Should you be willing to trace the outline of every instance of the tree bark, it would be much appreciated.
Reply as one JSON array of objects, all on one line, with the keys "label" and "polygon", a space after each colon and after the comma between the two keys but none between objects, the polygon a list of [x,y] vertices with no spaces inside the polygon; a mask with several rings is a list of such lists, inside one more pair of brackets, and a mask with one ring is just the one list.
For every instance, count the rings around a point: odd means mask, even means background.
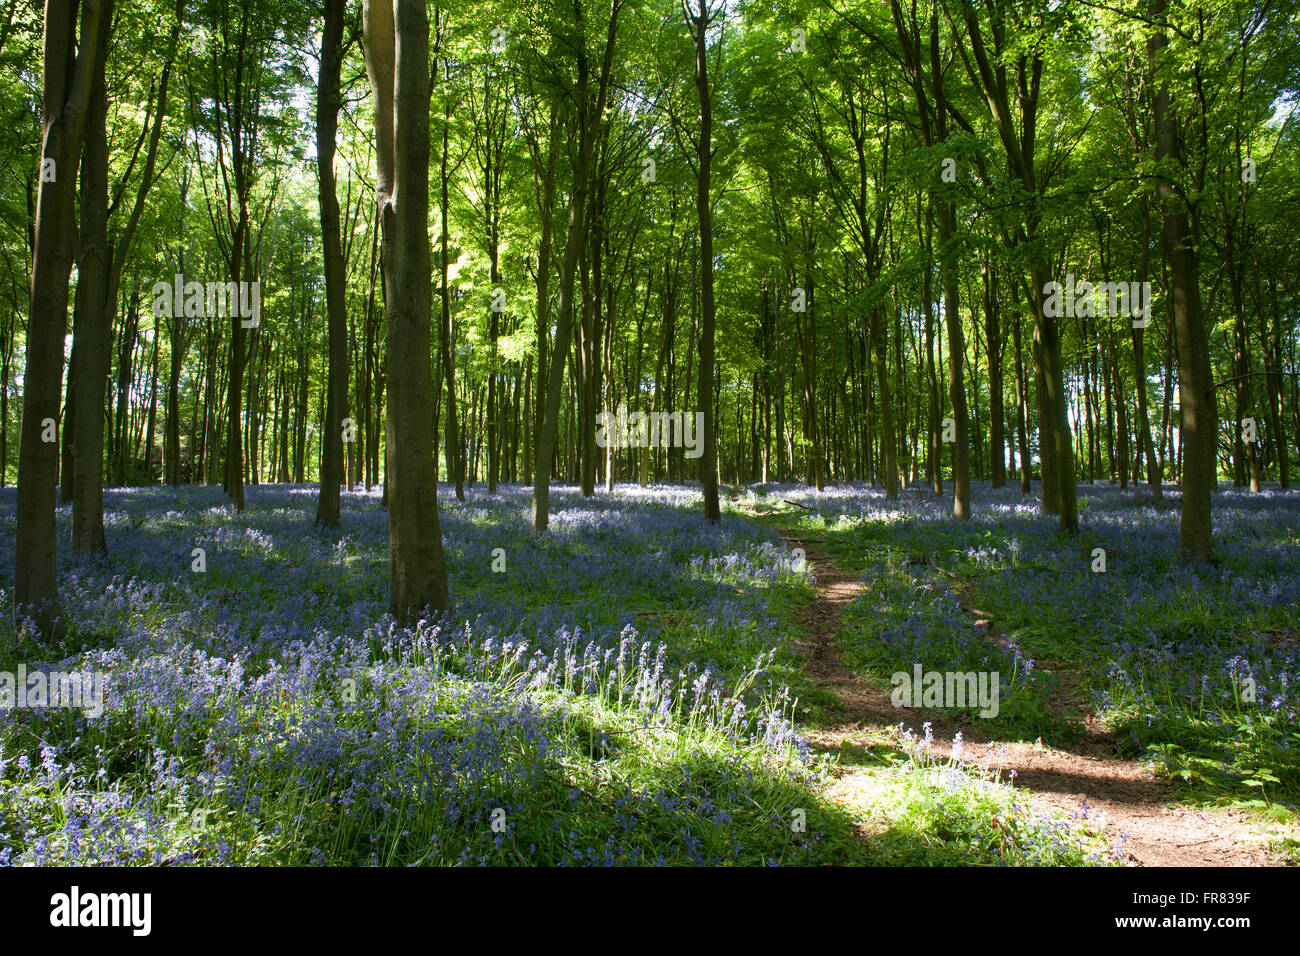
[{"label": "tree bark", "polygon": [[113,0],[105,0],[101,15],[99,44],[87,117],[81,171],[81,257],[78,267],[78,299],[74,314],[74,339],[69,376],[69,391],[73,423],[72,546],[75,553],[86,554],[106,551],[103,521],[103,443],[104,385],[108,370],[108,338],[115,297],[108,298],[109,259],[107,230],[108,200],[107,94],[105,80],[108,36],[113,15]]},{"label": "tree bark", "polygon": [[395,0],[372,0],[363,6],[366,64],[375,102],[378,221],[382,229],[381,254],[388,331],[386,352],[391,386],[387,420],[386,490],[388,503],[390,548],[390,612],[404,626],[426,609],[439,614],[448,608],[449,598],[438,510],[432,420],[430,243],[428,238],[429,92],[428,55],[429,25],[423,0]]},{"label": "tree bark", "polygon": [[[1169,263],[1173,318],[1177,341],[1179,398],[1181,409],[1180,436],[1183,456],[1180,543],[1183,560],[1214,561],[1211,497],[1217,473],[1216,448],[1217,417],[1207,337],[1199,287],[1199,265],[1188,216],[1186,199],[1168,176],[1157,175],[1157,190],[1164,216],[1163,235]],[[1170,162],[1179,170],[1184,166],[1177,127],[1163,60],[1169,42],[1162,26],[1148,40],[1148,56],[1158,84],[1153,103],[1157,163]],[[1151,0],[1151,20],[1160,25],[1165,15],[1165,0]]]},{"label": "tree bark", "polygon": [[[699,140],[697,146],[697,208],[699,220],[701,251],[700,261],[702,322],[701,327],[698,399],[703,415],[703,456],[700,463],[700,478],[703,485],[705,520],[712,525],[720,522],[715,431],[714,387],[715,383],[715,311],[713,269],[713,234],[711,199],[712,108],[707,66],[706,34],[710,19],[706,0],[698,0],[697,15],[693,18],[695,49],[695,78],[701,116]],[[816,473],[820,483],[820,461]]]},{"label": "tree bark", "polygon": [[[101,40],[100,23],[103,7],[99,0],[47,0],[44,39],[42,172],[50,161],[51,179],[42,174],[37,199],[20,450],[16,518],[14,609],[16,619],[31,618],[42,633],[53,633],[59,612],[57,587],[55,501],[59,459],[57,441],[44,441],[50,429],[57,435],[67,313],[76,175],[89,106],[94,66]],[[80,8],[80,40],[75,26]]]},{"label": "tree bark", "polygon": [[458,420],[454,334],[450,307],[449,270],[449,166],[450,146],[451,104],[449,99],[444,105],[440,169],[441,202],[440,207],[440,281],[441,325],[440,344],[443,372],[446,383],[447,414],[444,428],[445,458],[449,481],[454,483],[457,501],[464,501],[465,459],[464,443]]},{"label": "tree bark", "polygon": [[341,242],[340,216],[334,170],[344,21],[346,13],[346,0],[326,0],[316,107],[317,161],[326,301],[329,363],[318,504],[314,523],[327,527],[337,527],[340,520],[340,487],[344,479],[343,416],[347,401],[348,368],[345,266]]}]

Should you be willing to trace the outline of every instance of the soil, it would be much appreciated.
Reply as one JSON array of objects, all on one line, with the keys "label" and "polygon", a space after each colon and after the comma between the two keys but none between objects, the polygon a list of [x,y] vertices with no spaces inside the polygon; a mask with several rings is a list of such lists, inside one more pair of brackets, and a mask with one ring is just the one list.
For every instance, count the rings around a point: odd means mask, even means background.
[{"label": "soil", "polygon": [[[1158,779],[1142,762],[1117,756],[1114,740],[1093,716],[1083,719],[1084,739],[1064,750],[1033,743],[1001,741],[982,733],[976,722],[958,722],[943,713],[893,707],[888,689],[845,667],[835,638],[843,613],[863,590],[857,575],[839,568],[815,539],[782,533],[789,546],[802,548],[816,575],[816,598],[799,612],[797,622],[803,633],[798,646],[810,682],[830,694],[834,701],[821,724],[802,728],[813,747],[837,751],[846,745],[867,747],[901,722],[918,733],[926,720],[932,724],[935,755],[948,758],[955,733],[963,734],[963,759],[969,764],[984,764],[1001,771],[1004,781],[1015,771],[1014,785],[1037,806],[1082,816],[1106,835],[1127,864],[1146,866],[1257,866],[1283,863],[1266,852],[1264,824],[1242,812],[1181,805],[1167,782]],[[996,641],[995,621],[970,605],[969,596],[954,588],[980,634]],[[869,774],[849,767],[836,784],[837,795],[851,800],[853,789],[867,786]],[[1071,697],[1067,672],[1062,697],[1052,702],[1064,715],[1089,712]]]}]

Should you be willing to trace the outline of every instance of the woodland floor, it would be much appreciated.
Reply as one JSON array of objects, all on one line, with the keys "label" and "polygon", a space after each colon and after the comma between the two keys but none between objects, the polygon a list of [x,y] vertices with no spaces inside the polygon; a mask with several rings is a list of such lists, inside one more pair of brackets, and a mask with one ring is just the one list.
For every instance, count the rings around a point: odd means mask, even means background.
[{"label": "woodland floor", "polygon": [[[1142,761],[1117,757],[1115,742],[1094,717],[1085,718],[1086,738],[1068,750],[994,739],[969,723],[957,723],[941,712],[916,709],[905,714],[911,730],[931,722],[936,756],[949,758],[955,733],[963,733],[963,760],[974,763],[987,761],[1007,779],[1015,771],[1014,783],[1038,806],[1083,815],[1118,846],[1122,844],[1125,863],[1144,866],[1259,866],[1281,862],[1266,851],[1261,825],[1240,811],[1198,808],[1178,803],[1168,784],[1156,778]],[[803,636],[798,648],[811,684],[828,692],[834,702],[822,720],[802,728],[813,747],[830,753],[870,747],[899,722],[900,711],[892,705],[889,690],[845,667],[835,638],[844,611],[863,591],[859,576],[840,568],[814,537],[781,533],[789,545],[803,549],[816,577],[815,599],[796,614]],[[831,793],[850,805],[867,785],[872,772],[842,763]],[[995,639],[996,623],[961,599],[971,618],[971,626],[988,639]],[[1063,710],[1081,711],[1080,702],[1064,699],[1055,702]]]},{"label": "woodland floor", "polygon": [[[1294,607],[1300,606],[1300,494],[1223,491],[1216,498],[1217,567],[1190,569],[1177,560],[1177,513],[1123,489],[1082,487],[1080,535],[1064,536],[1014,489],[985,490],[971,522],[956,523],[936,496],[916,486],[892,501],[865,486],[730,488],[720,524],[702,522],[697,488],[623,485],[612,495],[555,488],[550,533],[535,537],[527,524],[531,488],[515,485],[439,502],[454,616],[401,629],[388,617],[389,519],[377,488],[345,493],[340,528],[316,528],[314,485],[250,486],[246,511],[236,513],[219,487],[111,489],[105,495],[109,552],[87,560],[61,551],[61,597],[69,632],[50,639],[0,623],[0,673],[42,667],[99,672],[105,696],[97,716],[66,707],[0,707],[0,865],[477,865],[1256,866],[1295,863],[1300,845],[1300,741],[1295,700],[1300,678]],[[890,676],[916,662],[938,671],[1000,675],[998,707],[895,708]],[[17,494],[0,488],[0,581],[12,578]],[[1091,566],[1099,544],[1110,554],[1106,574]],[[60,534],[70,531],[70,506],[59,507]]]}]

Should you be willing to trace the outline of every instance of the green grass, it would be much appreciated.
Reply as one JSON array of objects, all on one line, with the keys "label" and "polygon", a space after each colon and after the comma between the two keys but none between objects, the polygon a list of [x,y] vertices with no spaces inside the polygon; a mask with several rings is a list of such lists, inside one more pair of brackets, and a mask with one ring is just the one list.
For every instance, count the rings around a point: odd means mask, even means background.
[{"label": "green grass", "polygon": [[[952,640],[952,629],[971,629],[972,618],[956,623],[931,614],[917,592],[938,585],[962,596],[962,603],[990,616],[998,640],[1015,643],[1023,657],[1036,660],[1031,682],[1004,676],[1001,713],[980,726],[1009,739],[1043,739],[1066,747],[1077,738],[1079,719],[1095,714],[1116,738],[1119,755],[1147,761],[1157,773],[1178,784],[1178,797],[1186,802],[1235,807],[1293,828],[1300,802],[1300,731],[1290,717],[1249,700],[1225,669],[1235,654],[1248,660],[1255,678],[1275,689],[1288,664],[1268,636],[1294,630],[1294,609],[1242,598],[1243,591],[1285,576],[1293,535],[1283,526],[1273,535],[1264,521],[1240,527],[1221,521],[1221,563],[1215,568],[1187,568],[1158,544],[1148,545],[1126,528],[1097,520],[1075,539],[1059,534],[1045,524],[989,517],[965,525],[876,509],[828,521],[819,515],[786,508],[769,520],[794,532],[815,536],[842,566],[863,569],[866,598],[849,612],[839,638],[850,664],[877,681],[912,664],[879,637],[889,628],[911,627],[922,635],[920,643],[955,669],[979,669],[978,653]],[[1107,574],[1091,572],[1093,548],[1108,549]],[[1278,850],[1294,853],[1295,839],[1282,838]]]},{"label": "green grass", "polygon": [[[286,658],[276,642],[233,645],[215,629],[227,593],[254,605],[273,599],[289,566],[324,622],[373,591],[385,572],[376,550],[350,532],[325,556],[280,551],[274,510],[254,505],[245,517],[212,510],[131,515],[130,526],[142,535],[162,531],[184,543],[180,575],[143,603],[134,593],[103,604],[100,619],[75,622],[69,640],[89,645],[102,665],[131,672],[119,687],[124,706],[88,723],[67,712],[18,714],[0,733],[0,848],[15,862],[394,865],[516,864],[943,865],[1093,864],[1107,860],[1084,829],[1046,822],[978,767],[932,766],[900,739],[841,754],[806,755],[790,742],[763,744],[762,714],[781,741],[781,723],[796,714],[830,720],[836,699],[808,681],[795,652],[795,615],[815,594],[808,574],[788,568],[772,575],[679,548],[669,559],[687,571],[683,594],[634,593],[636,609],[651,612],[677,694],[665,697],[662,681],[646,699],[642,682],[659,664],[580,671],[557,686],[531,687],[527,659],[468,644],[442,645],[416,638],[392,643],[382,629],[351,635],[330,630],[321,649]],[[525,630],[534,604],[572,605],[605,621],[616,611],[604,593],[583,594],[584,581],[537,574],[516,594]],[[535,544],[509,512],[471,520],[516,560],[527,548],[554,549],[563,563],[583,545],[560,536]],[[495,600],[501,584],[471,540],[457,565],[461,601]],[[224,551],[209,549],[207,575],[188,573],[188,541],[267,520],[266,535],[225,538]],[[733,595],[752,601],[775,625],[730,618],[719,627],[707,595]],[[703,660],[726,680],[720,699],[692,707],[685,692]],[[845,797],[835,782],[847,771],[871,781],[869,802]],[[258,581],[235,560],[275,563],[279,579]],[[275,676],[280,665],[316,667],[306,685]],[[28,659],[33,648],[1,643],[13,661]],[[61,748],[43,768],[45,741]]]}]

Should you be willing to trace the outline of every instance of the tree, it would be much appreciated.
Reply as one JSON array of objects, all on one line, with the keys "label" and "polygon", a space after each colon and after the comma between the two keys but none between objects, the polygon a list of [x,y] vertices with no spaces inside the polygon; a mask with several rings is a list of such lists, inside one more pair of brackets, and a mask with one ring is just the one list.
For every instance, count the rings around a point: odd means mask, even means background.
[{"label": "tree", "polygon": [[537,439],[530,527],[536,535],[545,531],[549,523],[550,480],[555,447],[565,364],[572,336],[574,312],[574,293],[577,270],[586,242],[586,205],[589,188],[588,178],[598,121],[606,106],[612,72],[619,13],[624,0],[611,0],[607,34],[594,111],[590,103],[590,69],[586,50],[585,19],[582,0],[573,0],[577,78],[573,90],[574,112],[578,135],[578,151],[574,168],[567,235],[560,277],[560,293],[542,429]]},{"label": "tree", "polygon": [[63,373],[63,350],[66,328],[76,174],[100,49],[109,39],[100,22],[111,20],[111,0],[47,0],[44,39],[43,139],[39,190],[37,195],[24,394],[18,482],[14,596],[15,618],[32,618],[42,633],[52,631],[58,614],[55,517],[58,447],[55,440]]},{"label": "tree", "polygon": [[1182,495],[1180,531],[1181,556],[1186,560],[1212,561],[1214,557],[1211,505],[1211,493],[1215,487],[1217,418],[1211,366],[1199,285],[1199,263],[1187,210],[1188,199],[1172,177],[1183,165],[1177,120],[1169,88],[1167,54],[1168,44],[1165,0],[1152,0],[1149,17],[1156,26],[1148,40],[1148,57],[1158,85],[1152,105],[1156,136],[1156,157],[1159,165],[1157,192],[1163,212],[1163,237],[1170,268],[1170,280],[1177,345],[1181,418],[1179,431],[1183,452]]},{"label": "tree", "polygon": [[[1032,249],[1040,237],[1045,176],[1034,161],[1044,62],[1043,47],[1048,26],[1032,20],[1040,14],[1038,6],[1021,10],[1013,4],[988,6],[988,37],[973,0],[959,0],[959,11],[966,38],[958,48],[973,86],[979,90],[1002,146],[1009,172],[1024,194],[1024,221],[1015,228],[1015,244]],[[1042,507],[1045,514],[1058,513],[1062,531],[1078,533],[1075,464],[1059,328],[1056,317],[1045,312],[1046,287],[1050,279],[1050,262],[1040,249],[1030,271],[1030,283],[1026,288],[1035,318],[1034,354],[1039,373],[1039,450],[1042,467]]]},{"label": "tree", "polygon": [[[81,174],[82,247],[69,374],[74,447],[72,486],[73,518],[72,545],[75,552],[90,553],[106,550],[103,519],[104,387],[108,372],[111,331],[123,272],[150,190],[154,187],[156,166],[183,12],[183,0],[177,1],[165,62],[156,87],[151,89],[152,126],[146,120],[127,169],[132,168],[148,130],[148,145],[134,200],[125,222],[111,239],[108,224],[121,198],[109,205],[107,122],[108,99],[104,75],[107,49],[101,49],[91,101]],[[145,456],[151,461],[152,429],[148,430]],[[125,178],[112,193],[120,198],[127,184]],[[154,327],[156,360],[159,329]]]},{"label": "tree", "polygon": [[318,506],[315,521],[320,526],[337,527],[340,517],[340,487],[344,480],[343,418],[347,403],[348,357],[345,265],[341,242],[340,217],[334,172],[341,63],[345,52],[343,41],[346,0],[324,0],[325,6],[316,107],[317,161],[329,348],[329,365]]},{"label": "tree", "polygon": [[374,101],[377,174],[376,187],[377,217],[381,229],[380,256],[388,331],[386,353],[390,380],[385,477],[389,514],[390,556],[390,611],[403,625],[426,608],[438,613],[448,608],[449,598],[437,502],[436,472],[433,463],[431,345],[431,255],[428,235],[429,95],[429,23],[422,0],[364,0],[364,55]]},{"label": "tree", "polygon": [[[74,315],[74,335],[69,374],[70,409],[74,423],[71,438],[73,449],[73,550],[82,554],[106,551],[103,521],[103,448],[104,383],[107,375],[111,313],[117,298],[108,296],[108,151],[106,125],[108,102],[105,80],[107,42],[100,43],[95,62],[81,168],[81,256],[78,268],[78,291]],[[106,0],[101,22],[101,33],[106,35],[111,28],[114,0]]]},{"label": "tree", "polygon": [[700,0],[693,16],[683,1],[683,16],[692,27],[695,47],[695,79],[700,108],[700,131],[696,146],[697,205],[700,235],[701,327],[698,390],[698,402],[703,415],[703,455],[700,462],[700,479],[703,485],[705,520],[716,525],[721,519],[718,493],[717,452],[714,399],[716,381],[715,370],[715,324],[713,230],[711,187],[711,167],[714,149],[712,139],[712,109],[707,60],[707,33],[709,25],[724,13],[725,6],[716,13],[710,13],[706,0]]}]

